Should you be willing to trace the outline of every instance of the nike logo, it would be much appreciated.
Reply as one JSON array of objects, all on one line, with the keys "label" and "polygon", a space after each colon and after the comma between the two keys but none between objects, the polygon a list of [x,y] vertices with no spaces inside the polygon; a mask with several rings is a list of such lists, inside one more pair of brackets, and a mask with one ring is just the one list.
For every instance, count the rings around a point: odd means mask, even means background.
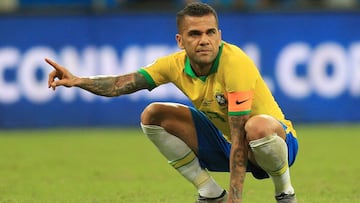
[{"label": "nike logo", "polygon": [[235,104],[236,103],[238,105],[239,105],[249,100],[247,98],[246,100],[240,101],[236,100]]}]

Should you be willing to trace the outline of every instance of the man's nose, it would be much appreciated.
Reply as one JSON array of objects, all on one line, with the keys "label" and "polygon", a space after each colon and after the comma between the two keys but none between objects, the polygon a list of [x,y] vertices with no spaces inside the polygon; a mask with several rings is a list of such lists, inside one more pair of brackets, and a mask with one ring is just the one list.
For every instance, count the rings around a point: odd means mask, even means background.
[{"label": "man's nose", "polygon": [[200,43],[198,44],[203,45],[207,45],[209,42],[209,36],[208,38],[207,34],[202,34],[200,39]]}]

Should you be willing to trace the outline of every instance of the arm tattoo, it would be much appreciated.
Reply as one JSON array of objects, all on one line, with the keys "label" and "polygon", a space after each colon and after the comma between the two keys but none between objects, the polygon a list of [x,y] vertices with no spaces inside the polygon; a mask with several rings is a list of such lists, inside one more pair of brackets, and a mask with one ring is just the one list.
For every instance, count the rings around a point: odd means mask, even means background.
[{"label": "arm tattoo", "polygon": [[131,73],[126,75],[116,76],[99,76],[84,78],[82,83],[79,87],[95,94],[108,97],[113,97],[132,93],[142,89],[148,89],[150,88],[145,78],[141,74],[137,73]]},{"label": "arm tattoo", "polygon": [[236,116],[231,116],[229,120],[230,122],[231,134],[231,138],[232,142],[235,146],[234,151],[233,149],[232,169],[236,169],[238,167],[243,167],[246,165],[247,157],[244,157],[245,153],[246,151],[247,153],[247,148],[245,144],[245,123],[247,119],[244,118],[246,117]]},{"label": "arm tattoo", "polygon": [[246,173],[247,157],[248,148],[247,146],[245,128],[245,123],[248,119],[248,116],[230,116],[229,119],[231,132],[231,136],[232,146],[230,156],[230,194],[232,202],[237,202],[242,200],[242,191]]},{"label": "arm tattoo", "polygon": [[232,197],[232,201],[236,202],[236,200],[241,200],[242,198],[242,194],[237,188],[232,185],[231,186],[231,191],[233,195]]}]

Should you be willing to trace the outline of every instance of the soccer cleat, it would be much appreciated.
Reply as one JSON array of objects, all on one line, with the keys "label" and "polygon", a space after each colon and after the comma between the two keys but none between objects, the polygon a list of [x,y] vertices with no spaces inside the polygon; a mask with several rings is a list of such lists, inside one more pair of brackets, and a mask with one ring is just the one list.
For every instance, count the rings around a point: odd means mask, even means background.
[{"label": "soccer cleat", "polygon": [[226,190],[224,190],[219,197],[213,198],[202,197],[200,194],[196,202],[194,203],[226,203],[227,201],[228,195]]},{"label": "soccer cleat", "polygon": [[280,195],[276,196],[275,195],[275,199],[277,200],[277,203],[297,203],[297,200],[295,194],[289,194],[281,193]]}]

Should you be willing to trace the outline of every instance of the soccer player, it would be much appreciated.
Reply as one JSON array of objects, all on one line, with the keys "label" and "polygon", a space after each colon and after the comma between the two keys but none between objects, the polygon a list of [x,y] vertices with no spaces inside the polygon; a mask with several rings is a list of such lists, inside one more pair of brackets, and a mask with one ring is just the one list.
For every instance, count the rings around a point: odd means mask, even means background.
[{"label": "soccer player", "polygon": [[[177,28],[176,41],[181,51],[159,58],[153,63],[140,69],[136,72],[117,76],[102,76],[80,77],[74,75],[64,67],[49,59],[45,59],[54,69],[49,75],[48,85],[55,90],[57,86],[78,87],[101,96],[112,97],[128,94],[144,89],[150,90],[166,83],[173,83],[191,100],[194,107],[187,106],[176,103],[156,102],[149,105],[144,109],[141,115],[141,127],[144,133],[167,159],[170,165],[196,187],[199,195],[196,202],[230,202],[234,203],[242,202],[243,188],[246,172],[251,172],[254,177],[258,179],[271,178],[274,184],[275,198],[278,203],[292,203],[297,202],[290,178],[289,166],[294,163],[298,148],[296,133],[290,121],[286,119],[251,59],[238,47],[222,40],[216,11],[208,5],[203,3],[191,3],[177,13]],[[219,186],[209,173],[209,171],[231,172],[228,191]]]}]

